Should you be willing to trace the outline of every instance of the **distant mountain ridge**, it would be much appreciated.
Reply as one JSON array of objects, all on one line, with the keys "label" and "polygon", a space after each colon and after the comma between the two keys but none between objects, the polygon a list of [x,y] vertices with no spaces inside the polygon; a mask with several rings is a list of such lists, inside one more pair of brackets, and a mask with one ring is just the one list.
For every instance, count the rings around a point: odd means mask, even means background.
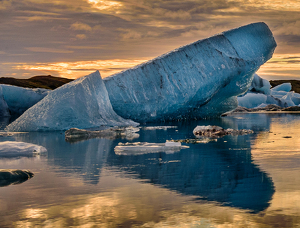
[{"label": "distant mountain ridge", "polygon": [[59,77],[55,77],[50,75],[46,76],[42,75],[43,76],[35,76],[28,79],[18,79],[11,77],[1,77],[0,80],[0,84],[5,84],[29,88],[41,88],[50,89],[52,90],[57,88],[65,84],[74,80],[75,79],[71,79]]},{"label": "distant mountain ridge", "polygon": [[[41,88],[50,89],[52,90],[57,88],[65,84],[74,80],[75,79],[70,79],[61,77],[57,77],[49,75],[45,76],[46,75],[43,75],[39,76],[35,76],[28,79],[18,79],[11,77],[1,77],[0,80],[0,84],[5,84],[23,87],[30,88]],[[272,87],[274,87],[283,83],[291,83],[292,87],[292,91],[295,91],[296,93],[300,93],[300,80],[271,80],[269,81]]]}]

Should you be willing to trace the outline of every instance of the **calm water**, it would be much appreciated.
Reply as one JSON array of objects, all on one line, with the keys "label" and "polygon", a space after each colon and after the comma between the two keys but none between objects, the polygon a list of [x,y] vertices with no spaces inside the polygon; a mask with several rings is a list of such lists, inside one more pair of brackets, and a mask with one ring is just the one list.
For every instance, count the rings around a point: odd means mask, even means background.
[{"label": "calm water", "polygon": [[34,133],[20,134],[9,137],[1,137],[0,141],[18,141],[34,143],[46,147],[48,151],[46,155],[32,158],[0,159],[0,169],[28,169],[35,173],[35,177],[21,184],[0,188],[0,227],[300,227],[300,114],[241,114],[216,120],[171,124],[178,127],[165,130],[140,130],[139,137],[132,140],[134,142],[164,142],[170,139],[180,139],[193,138],[192,130],[198,125],[214,124],[225,128],[246,129],[254,130],[255,134],[243,136],[227,136],[214,142],[187,145],[191,148],[172,153],[154,153],[138,155],[116,155],[113,148],[120,142],[127,142],[126,138],[113,140],[101,138],[69,143],[64,140],[64,135],[60,133]]}]

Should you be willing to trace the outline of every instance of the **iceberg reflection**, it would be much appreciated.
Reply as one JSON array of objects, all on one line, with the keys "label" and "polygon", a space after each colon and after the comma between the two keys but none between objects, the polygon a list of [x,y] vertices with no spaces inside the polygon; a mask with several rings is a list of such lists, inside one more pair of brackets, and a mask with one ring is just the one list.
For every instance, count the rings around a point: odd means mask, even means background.
[{"label": "iceberg reflection", "polygon": [[[132,156],[120,156],[110,153],[108,157],[107,163],[111,166],[117,167],[122,170],[132,174],[137,174],[139,178],[144,179],[151,183],[179,192],[186,195],[193,195],[209,201],[216,201],[223,204],[244,209],[248,209],[254,212],[258,212],[267,208],[274,192],[274,186],[272,180],[266,173],[261,171],[256,165],[252,163],[250,146],[245,143],[239,143],[244,140],[239,140],[237,145],[229,135],[225,141],[221,142],[204,144],[190,145],[190,149],[184,150],[173,154],[163,153],[147,154]],[[242,137],[246,140],[248,136],[237,136]]]},{"label": "iceberg reflection", "polygon": [[[120,142],[125,143],[126,139],[117,139],[113,140],[102,138],[92,139],[72,144],[65,142],[63,134],[53,133],[35,134],[17,135],[19,140],[38,144],[48,148],[48,164],[60,167],[57,172],[69,173],[74,172],[82,176],[87,184],[98,184],[103,168],[118,172],[126,173],[129,178],[136,178],[177,192],[186,195],[190,195],[203,200],[220,202],[221,204],[257,212],[262,211],[268,207],[275,189],[271,178],[254,164],[251,156],[250,139],[257,135],[233,136],[227,136],[214,142],[203,144],[188,144],[189,148],[172,154],[163,152],[134,155],[116,155],[114,149]],[[204,124],[200,121],[187,123],[178,123],[178,128],[159,129],[150,131],[141,129],[139,138],[133,141],[155,143],[161,143],[171,139],[193,138],[192,130],[198,124]],[[235,116],[221,119],[213,122],[225,128],[231,127],[236,129],[245,128],[260,130],[268,130],[270,122],[263,120],[252,123],[245,119],[239,119]],[[206,125],[211,123],[207,120]]]}]

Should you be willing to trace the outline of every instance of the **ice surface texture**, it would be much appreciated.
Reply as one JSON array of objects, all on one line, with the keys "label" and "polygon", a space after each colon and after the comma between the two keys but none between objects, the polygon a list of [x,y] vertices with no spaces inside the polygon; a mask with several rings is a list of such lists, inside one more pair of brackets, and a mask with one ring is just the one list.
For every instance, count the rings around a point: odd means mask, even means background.
[{"label": "ice surface texture", "polygon": [[[29,108],[35,104],[46,96],[50,90],[39,88],[32,89],[9,85],[0,84],[0,116],[8,116],[11,114],[14,115],[20,115],[26,111]],[[7,111],[2,111],[5,110]]]},{"label": "ice surface texture", "polygon": [[238,102],[239,106],[247,108],[262,108],[268,105],[272,104],[277,105],[283,108],[294,106],[298,106],[300,103],[300,94],[293,92],[295,91],[290,91],[292,87],[291,88],[291,83],[284,83],[275,87],[271,89],[270,83],[265,79],[260,78],[258,75],[255,75],[251,85],[247,93],[239,97],[238,98]]},{"label": "ice surface texture", "polygon": [[223,113],[237,107],[237,100],[236,96],[245,92],[251,84],[254,74],[262,64],[272,57],[276,44],[272,34],[267,25],[263,23],[254,23],[216,35],[212,37],[193,43],[170,52],[150,61],[104,79],[111,103],[116,113],[125,118],[132,119],[139,122],[150,122],[181,119],[188,118],[202,118],[214,116],[218,116]]},{"label": "ice surface texture", "polygon": [[9,109],[7,104],[5,100],[4,99],[2,90],[2,86],[0,84],[0,117],[9,117],[10,115]]},{"label": "ice surface texture", "polygon": [[6,130],[11,131],[46,131],[65,130],[71,128],[90,128],[102,126],[126,126],[130,125],[134,126],[139,125],[131,120],[126,120],[116,114],[113,110],[105,87],[101,77],[99,71],[96,72],[84,77],[80,78],[54,90],[50,93],[45,98],[29,109],[20,117],[11,124],[7,126]]}]

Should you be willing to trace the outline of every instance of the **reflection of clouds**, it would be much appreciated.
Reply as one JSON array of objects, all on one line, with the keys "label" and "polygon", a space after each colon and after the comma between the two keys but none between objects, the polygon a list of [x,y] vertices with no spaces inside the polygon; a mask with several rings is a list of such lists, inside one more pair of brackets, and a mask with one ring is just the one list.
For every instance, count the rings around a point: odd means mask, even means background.
[{"label": "reflection of clouds", "polygon": [[[84,191],[72,193],[72,195],[65,192],[65,198],[60,198],[60,189],[53,188],[51,195],[58,194],[57,203],[37,201],[29,208],[16,204],[13,213],[0,222],[0,225],[7,225],[14,221],[13,224],[18,227],[33,227],[37,226],[68,227],[72,226],[79,227],[89,227],[93,226],[106,227],[180,227],[204,226],[205,227],[264,227],[268,225],[276,224],[279,214],[275,213],[268,215],[247,213],[247,211],[240,210],[233,208],[221,206],[213,202],[199,201],[194,201],[193,197],[180,195],[172,191],[145,183],[141,184],[138,180],[124,178],[122,173],[117,174],[112,172],[106,171],[105,178],[101,179],[101,185],[97,187],[106,186],[108,191],[100,193],[96,192],[84,195]],[[70,189],[66,178],[56,176],[53,181],[60,179],[65,179],[65,181],[59,181],[61,188]],[[299,217],[284,216],[286,220],[294,219],[295,222],[299,221]],[[41,195],[46,193],[43,190],[34,194]],[[24,194],[31,189],[24,187]],[[6,203],[9,198],[4,201],[0,203]]]},{"label": "reflection of clouds", "polygon": [[[258,164],[261,169],[269,173],[272,178],[273,179],[276,191],[274,195],[265,217],[261,219],[263,223],[273,218],[278,227],[291,227],[300,222],[299,213],[300,215],[300,209],[299,205],[300,193],[299,191],[300,187],[299,166],[300,158],[300,141],[298,134],[300,127],[298,114],[283,114],[269,114],[267,115],[271,123],[270,128],[270,132],[262,132],[258,134],[252,145],[252,156],[256,164]],[[284,136],[291,136],[291,138],[284,138]],[[287,223],[282,223],[284,219]]]},{"label": "reflection of clouds", "polygon": [[48,153],[48,162],[50,166],[56,166],[60,167],[60,171],[68,175],[75,173],[79,174],[83,178],[85,182],[96,185],[98,183],[102,168],[106,161],[107,156],[113,149],[112,145],[114,141],[109,139],[102,138],[96,139],[91,139],[86,141],[82,141],[72,144],[66,142],[63,134],[55,133],[47,133],[43,134],[37,133],[28,133],[30,134],[16,135],[13,137],[18,141],[22,141],[31,142],[39,145],[43,145],[47,149]]},{"label": "reflection of clouds", "polygon": [[[237,208],[222,206],[216,202],[196,199],[192,194],[188,196],[158,185],[148,184],[144,180],[138,179],[134,173],[123,172],[115,166],[109,166],[105,161],[105,165],[96,167],[101,169],[98,183],[83,181],[78,175],[90,171],[77,172],[82,167],[92,167],[99,163],[101,159],[106,161],[108,154],[101,152],[113,146],[116,142],[104,141],[100,143],[95,140],[89,140],[90,146],[83,142],[67,146],[65,144],[63,135],[55,134],[50,137],[41,132],[39,137],[31,137],[29,133],[16,139],[42,145],[50,151],[48,159],[33,163],[23,159],[18,165],[33,166],[33,171],[38,171],[34,178],[21,186],[17,186],[14,193],[4,188],[0,189],[0,226],[7,227],[12,224],[16,227],[66,227],[75,226],[88,227],[92,226],[115,227],[190,227],[194,226],[215,227],[294,227],[300,222],[299,211],[299,186],[300,180],[297,165],[284,174],[283,162],[293,160],[294,156],[287,155],[284,159],[269,161],[258,157],[263,151],[260,146],[267,136],[260,133],[239,141],[242,145],[234,140],[228,140],[231,144],[226,147],[237,149],[227,153],[223,143],[211,147],[216,149],[212,151],[205,150],[210,146],[200,146],[194,155],[198,156],[202,155],[204,160],[203,165],[198,162],[198,170],[206,166],[214,172],[218,174],[214,166],[221,158],[231,165],[228,169],[233,170],[234,163],[242,173],[251,165],[251,153],[260,168],[270,173],[275,184],[277,192],[273,196],[270,207],[261,213],[255,214]],[[299,130],[292,118],[277,118],[271,115],[255,114],[258,118],[248,118],[246,114],[241,114],[235,119],[228,117],[213,121],[224,127],[236,127],[240,128],[253,126],[258,131],[270,130],[276,134],[280,132],[284,135],[293,133],[292,140],[296,139],[296,135]],[[165,138],[187,136],[200,121],[195,122],[188,128],[186,123],[180,123],[177,129],[146,131],[142,133],[139,140],[148,140],[155,136],[160,140],[165,141]],[[188,153],[182,153],[182,158],[192,163],[195,158],[187,157]],[[166,174],[163,163],[159,168],[162,173],[162,178],[169,178],[163,174]],[[211,157],[212,165],[204,163]],[[284,180],[285,187],[277,184]],[[295,188],[287,192],[283,189],[291,189],[292,185]],[[248,154],[250,144],[253,149]],[[261,175],[260,181],[264,180],[265,176]],[[237,152],[238,148],[246,149]],[[226,182],[226,171],[223,175]],[[216,157],[216,150],[220,151]],[[281,130],[282,125],[286,130]],[[63,152],[58,150],[63,147]],[[275,163],[274,167],[268,166]],[[265,158],[271,158],[270,154]],[[253,167],[254,171],[259,169]],[[176,134],[175,130],[179,130]]]}]

